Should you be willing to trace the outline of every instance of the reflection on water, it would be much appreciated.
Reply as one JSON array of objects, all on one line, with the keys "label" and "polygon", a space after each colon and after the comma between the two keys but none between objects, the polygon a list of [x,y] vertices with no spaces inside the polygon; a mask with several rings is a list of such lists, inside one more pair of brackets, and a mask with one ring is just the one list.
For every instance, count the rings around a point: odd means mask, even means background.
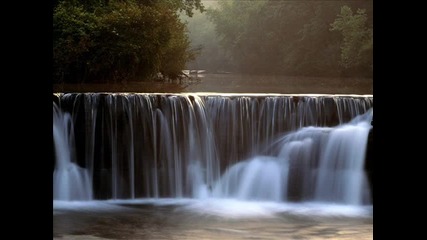
[{"label": "reflection on water", "polygon": [[53,218],[53,229],[54,239],[372,239],[373,230],[372,213],[372,206],[355,207],[346,205],[337,205],[314,203],[295,204],[264,202],[245,202],[233,200],[221,200],[209,199],[205,200],[185,199],[175,199],[149,200],[128,200],[77,202],[68,202],[54,201]]}]

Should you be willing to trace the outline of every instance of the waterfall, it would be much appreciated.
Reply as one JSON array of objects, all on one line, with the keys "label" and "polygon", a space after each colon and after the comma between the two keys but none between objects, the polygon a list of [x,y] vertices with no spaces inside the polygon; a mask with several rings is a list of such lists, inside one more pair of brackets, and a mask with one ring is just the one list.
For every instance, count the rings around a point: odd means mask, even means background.
[{"label": "waterfall", "polygon": [[[67,153],[77,157],[69,163],[79,168],[92,187],[94,199],[172,198],[234,198],[246,200],[287,201],[314,201],[335,202],[356,205],[369,203],[369,184],[366,178],[364,163],[368,134],[371,128],[373,101],[372,96],[282,95],[234,95],[186,94],[91,93],[65,94],[59,93],[54,95],[61,108],[54,111],[63,113],[74,128],[68,130],[74,138],[76,154]],[[55,146],[70,145],[60,141],[55,138]],[[55,172],[62,163],[56,161]],[[56,151],[67,154],[66,149]]]},{"label": "waterfall", "polygon": [[217,197],[235,198],[246,200],[289,201],[288,192],[292,192],[292,198],[299,198],[297,200],[335,202],[356,205],[361,205],[369,201],[370,195],[366,174],[364,172],[364,165],[366,146],[373,112],[371,108],[369,111],[350,122],[333,127],[306,127],[278,138],[274,146],[273,154],[269,156],[256,156],[231,166],[216,184],[212,196]]},{"label": "waterfall", "polygon": [[87,170],[80,167],[74,162],[74,154],[73,150],[74,144],[73,125],[70,114],[62,112],[54,102],[53,109],[53,134],[56,158],[56,163],[53,175],[53,196],[55,200],[92,200],[92,189],[90,183],[90,179]]}]

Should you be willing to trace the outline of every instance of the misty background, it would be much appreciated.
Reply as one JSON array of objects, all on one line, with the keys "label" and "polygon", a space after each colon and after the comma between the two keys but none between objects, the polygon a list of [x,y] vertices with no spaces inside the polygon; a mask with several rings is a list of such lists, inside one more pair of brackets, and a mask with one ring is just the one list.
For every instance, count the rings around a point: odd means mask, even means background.
[{"label": "misty background", "polygon": [[185,65],[189,69],[203,69],[210,73],[219,73],[268,74],[294,76],[338,77],[372,77],[373,69],[373,10],[372,1],[365,0],[351,1],[323,1],[245,0],[231,0],[215,1],[202,1],[206,11],[201,12],[195,11],[192,17],[181,14],[181,18],[187,25],[187,31],[190,41],[190,49],[196,51],[196,58]]}]

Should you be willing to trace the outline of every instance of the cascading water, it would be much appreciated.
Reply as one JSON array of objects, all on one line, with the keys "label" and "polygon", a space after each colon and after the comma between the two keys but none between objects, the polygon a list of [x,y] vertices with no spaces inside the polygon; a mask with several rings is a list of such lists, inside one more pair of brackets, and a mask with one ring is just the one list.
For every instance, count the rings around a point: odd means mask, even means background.
[{"label": "cascading water", "polygon": [[292,191],[292,196],[301,200],[313,201],[336,202],[355,205],[360,205],[369,201],[370,197],[369,186],[364,171],[365,151],[373,113],[372,109],[363,115],[359,116],[349,123],[332,128],[320,127],[306,127],[282,137],[274,144],[275,154],[268,156],[256,156],[250,159],[236,164],[230,167],[216,184],[212,193],[212,197],[227,198],[234,198],[246,200],[289,201],[288,191]]},{"label": "cascading water", "polygon": [[212,197],[221,198],[235,198],[241,200],[256,200],[279,201],[285,200],[283,196],[286,192],[287,173],[288,169],[287,164],[276,158],[267,156],[257,156],[248,161],[240,162],[232,166],[219,180],[215,185],[212,193]]},{"label": "cascading water", "polygon": [[[364,162],[368,134],[371,128],[372,110],[372,96],[322,96],[258,95],[254,96],[194,94],[161,95],[157,94],[56,94],[63,111],[73,113],[77,154],[76,162],[88,166],[87,179],[93,180],[94,199],[122,199],[174,197],[211,198],[234,198],[244,200],[334,202],[355,205],[369,203],[369,186],[365,177]],[[61,168],[58,161],[56,169]]]},{"label": "cascading water", "polygon": [[53,175],[53,196],[54,200],[92,200],[92,188],[90,184],[89,176],[86,170],[80,167],[73,161],[74,155],[73,150],[74,144],[73,125],[70,114],[62,112],[54,102],[53,109],[53,137],[55,149],[56,163]]},{"label": "cascading water", "polygon": [[357,117],[349,123],[332,129],[326,142],[324,145],[324,149],[320,156],[319,163],[319,167],[315,191],[315,200],[326,201],[338,201],[354,205],[358,205],[369,199],[368,182],[364,170],[364,160],[369,131],[371,127],[372,115],[373,111],[369,110],[366,114]]}]

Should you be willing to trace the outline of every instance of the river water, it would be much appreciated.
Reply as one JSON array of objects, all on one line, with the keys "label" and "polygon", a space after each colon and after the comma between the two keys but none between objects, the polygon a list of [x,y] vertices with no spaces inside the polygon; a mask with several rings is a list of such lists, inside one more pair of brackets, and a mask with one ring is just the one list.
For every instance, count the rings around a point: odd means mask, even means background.
[{"label": "river water", "polygon": [[355,206],[314,203],[285,203],[240,201],[229,199],[205,199],[201,200],[193,199],[136,199],[132,200],[112,200],[79,202],[67,201],[54,201],[53,214],[53,233],[54,239],[373,239],[373,227],[372,206]]}]

